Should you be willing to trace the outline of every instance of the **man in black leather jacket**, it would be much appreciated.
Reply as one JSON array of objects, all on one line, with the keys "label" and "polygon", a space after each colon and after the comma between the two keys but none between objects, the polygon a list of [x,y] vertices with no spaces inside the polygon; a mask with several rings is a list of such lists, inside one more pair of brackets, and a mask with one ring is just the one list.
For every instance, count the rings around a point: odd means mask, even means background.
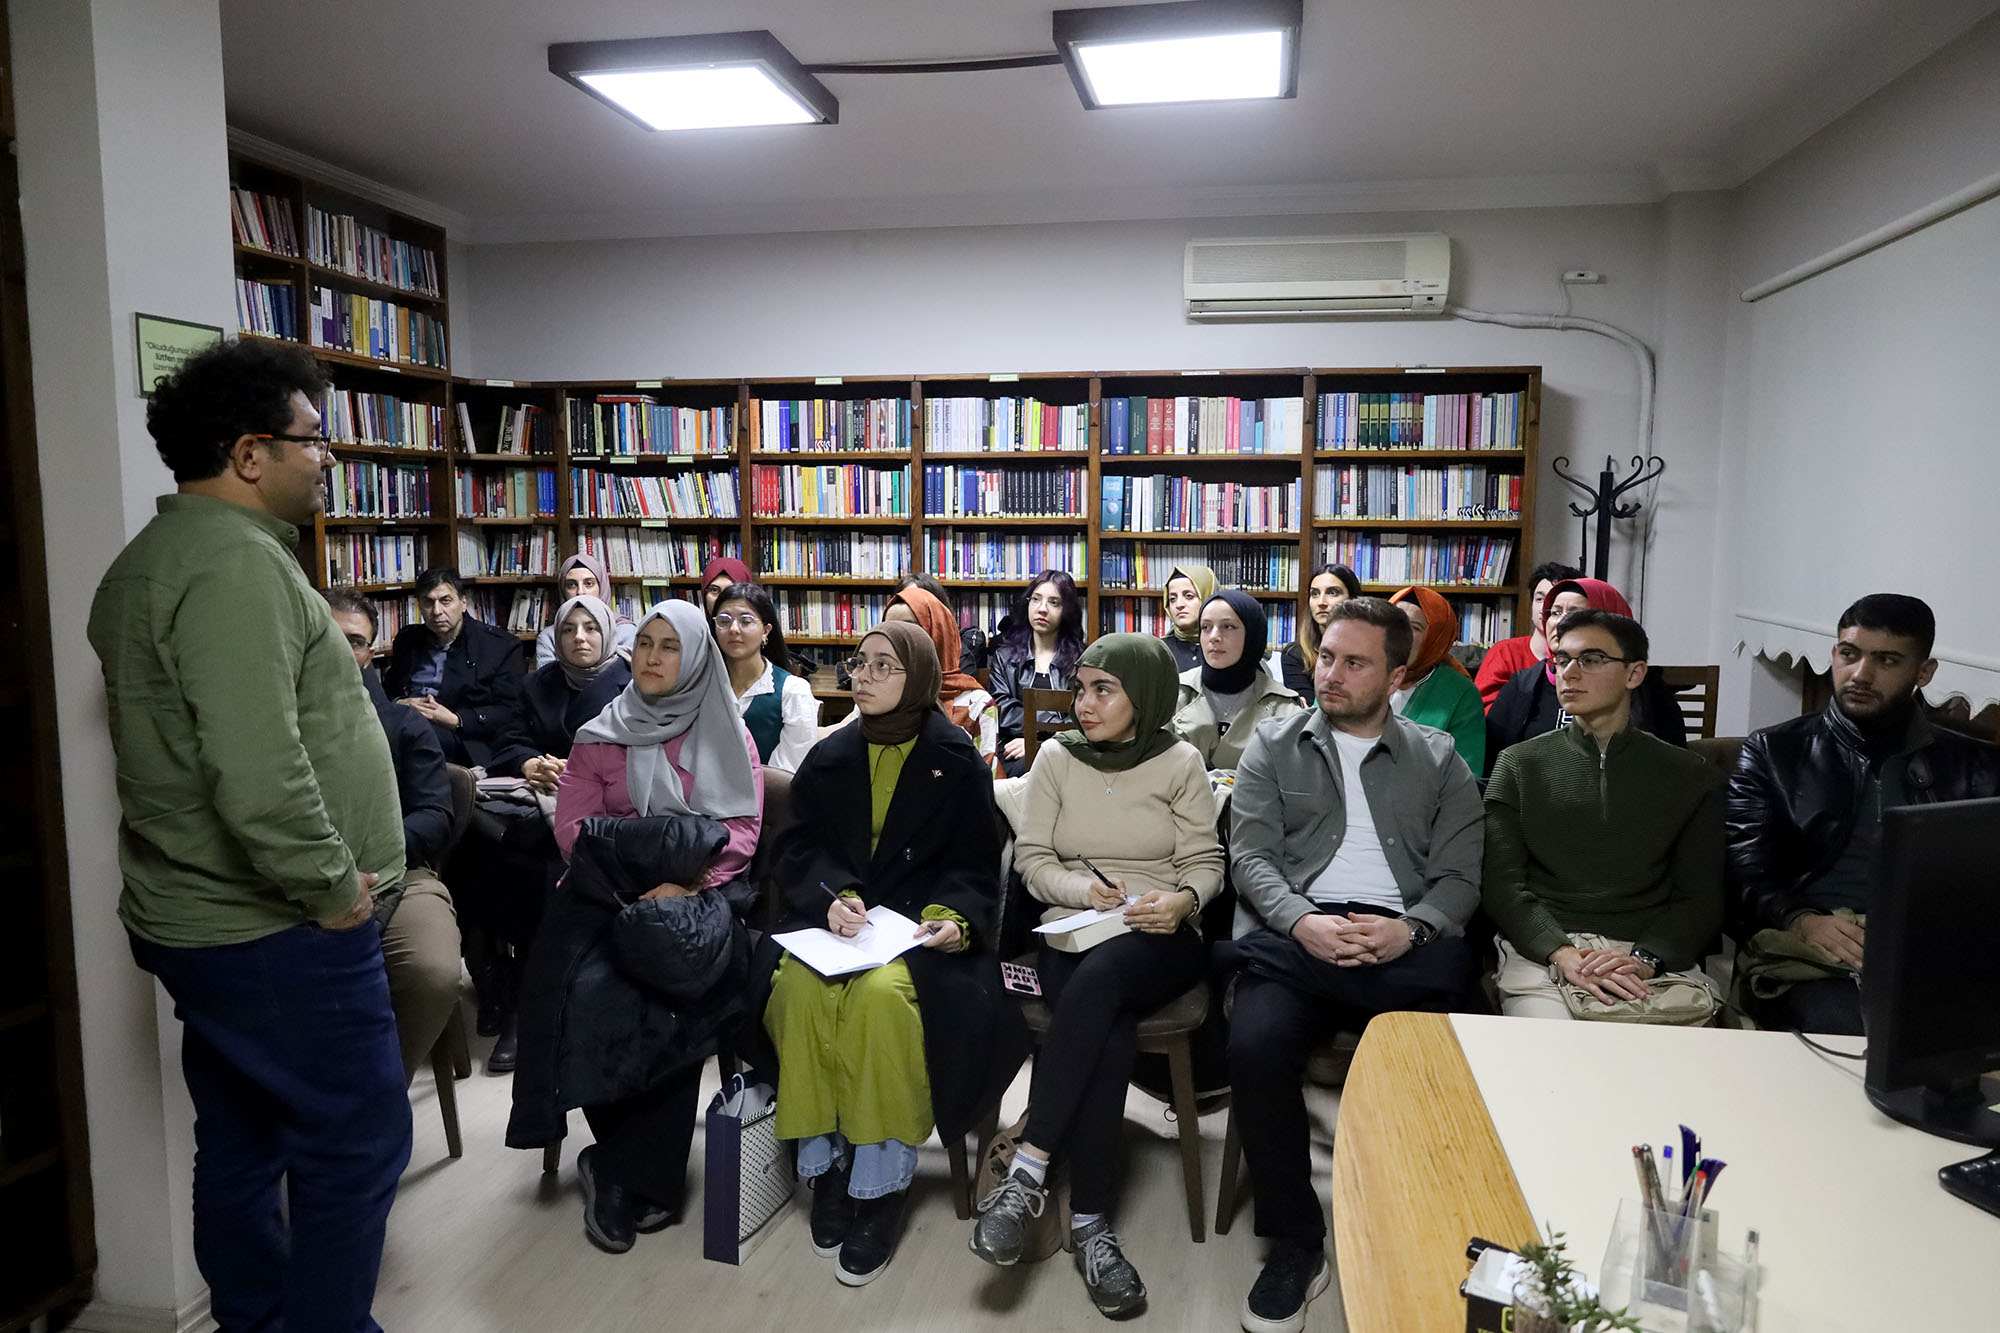
[{"label": "man in black leather jacket", "polygon": [[[1732,933],[1761,953],[1765,944],[1824,968],[1826,976],[1796,982],[1772,996],[1737,991],[1763,1027],[1862,1035],[1861,977],[1869,880],[1883,808],[2000,795],[2000,749],[1934,726],[1924,714],[1917,692],[1933,677],[1934,615],[1921,599],[1898,594],[1871,594],[1854,603],[1841,616],[1831,663],[1835,699],[1823,712],[1752,733],[1745,744],[1728,792],[1728,883]],[[1759,932],[1785,932],[1791,939],[1774,938]]]}]

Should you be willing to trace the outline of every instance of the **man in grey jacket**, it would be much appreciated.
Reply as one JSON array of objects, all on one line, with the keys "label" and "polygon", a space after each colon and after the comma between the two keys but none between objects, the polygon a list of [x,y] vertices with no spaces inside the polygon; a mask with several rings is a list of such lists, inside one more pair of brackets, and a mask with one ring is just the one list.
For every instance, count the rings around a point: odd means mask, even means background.
[{"label": "man in grey jacket", "polygon": [[1389,708],[1411,651],[1412,630],[1399,609],[1380,599],[1360,598],[1338,603],[1323,635],[1314,675],[1316,707],[1303,715],[1261,723],[1238,767],[1231,821],[1231,865],[1239,899],[1236,938],[1216,951],[1221,961],[1240,970],[1230,1021],[1230,1066],[1235,1115],[1252,1182],[1258,1235],[1273,1241],[1265,1267],[1246,1300],[1241,1322],[1248,1333],[1292,1333],[1303,1326],[1305,1305],[1327,1286],[1326,1223],[1311,1181],[1303,1073],[1311,1050],[1342,1029],[1358,1029],[1376,1012],[1451,1009],[1471,991],[1472,959],[1463,931],[1479,903],[1484,818],[1475,782],[1448,733],[1403,719]]}]

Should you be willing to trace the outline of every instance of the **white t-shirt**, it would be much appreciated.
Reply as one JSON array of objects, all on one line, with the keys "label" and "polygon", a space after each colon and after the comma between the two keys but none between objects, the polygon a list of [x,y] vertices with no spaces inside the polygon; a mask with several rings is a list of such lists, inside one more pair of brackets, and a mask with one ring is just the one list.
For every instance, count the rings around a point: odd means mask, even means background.
[{"label": "white t-shirt", "polygon": [[1361,779],[1361,762],[1376,746],[1380,737],[1354,737],[1336,728],[1330,728],[1340,762],[1347,828],[1332,860],[1307,888],[1307,896],[1318,903],[1366,903],[1383,907],[1387,913],[1401,915],[1406,903],[1386,860]]}]

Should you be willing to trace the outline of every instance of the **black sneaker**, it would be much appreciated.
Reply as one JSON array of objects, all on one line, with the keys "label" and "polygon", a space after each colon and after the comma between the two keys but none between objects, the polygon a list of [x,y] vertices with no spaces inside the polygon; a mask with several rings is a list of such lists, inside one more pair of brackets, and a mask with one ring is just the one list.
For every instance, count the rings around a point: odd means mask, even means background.
[{"label": "black sneaker", "polygon": [[1139,1274],[1122,1252],[1120,1239],[1112,1232],[1107,1218],[1100,1219],[1072,1230],[1071,1235],[1074,1262],[1097,1309],[1108,1318],[1121,1319],[1140,1313],[1146,1306],[1147,1294]]},{"label": "black sneaker", "polygon": [[1297,1333],[1304,1328],[1306,1304],[1326,1290],[1332,1271],[1322,1248],[1305,1248],[1282,1240],[1275,1243],[1264,1267],[1245,1301],[1240,1324],[1246,1333]]},{"label": "black sneaker", "polygon": [[1011,1266],[1019,1261],[1024,1250],[1031,1221],[1040,1218],[1047,1203],[1047,1191],[1023,1171],[1015,1170],[978,1202],[979,1216],[968,1247],[982,1259],[997,1266]]},{"label": "black sneaker", "polygon": [[811,1181],[810,1236],[814,1253],[824,1259],[839,1255],[854,1223],[857,1203],[848,1193],[850,1170],[845,1164],[834,1167]]},{"label": "black sneaker", "polygon": [[856,1201],[855,1214],[846,1239],[840,1248],[836,1276],[842,1284],[854,1287],[867,1285],[886,1269],[894,1253],[908,1196],[906,1189],[874,1199]]},{"label": "black sneaker", "polygon": [[608,1253],[621,1254],[631,1250],[635,1241],[635,1228],[631,1195],[624,1187],[598,1177],[595,1168],[595,1144],[584,1147],[579,1155],[577,1164],[584,1195],[584,1231],[591,1242]]},{"label": "black sneaker", "polygon": [[662,1206],[637,1194],[627,1194],[634,1213],[634,1230],[641,1234],[653,1234],[663,1230],[680,1219],[680,1209]]}]

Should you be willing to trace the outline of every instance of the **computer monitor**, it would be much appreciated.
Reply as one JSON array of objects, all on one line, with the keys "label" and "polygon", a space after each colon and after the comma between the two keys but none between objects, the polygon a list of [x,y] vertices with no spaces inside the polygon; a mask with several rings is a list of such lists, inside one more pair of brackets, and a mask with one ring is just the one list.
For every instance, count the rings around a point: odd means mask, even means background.
[{"label": "computer monitor", "polygon": [[1890,808],[1883,813],[1882,838],[1871,884],[1862,990],[1867,1032],[1865,1091],[1873,1105],[1899,1121],[1952,1140],[2000,1149],[2000,1116],[1990,1108],[2000,1100],[2000,1080],[1987,1080],[1982,1094],[1982,1076],[2000,1069],[2000,798]]}]

